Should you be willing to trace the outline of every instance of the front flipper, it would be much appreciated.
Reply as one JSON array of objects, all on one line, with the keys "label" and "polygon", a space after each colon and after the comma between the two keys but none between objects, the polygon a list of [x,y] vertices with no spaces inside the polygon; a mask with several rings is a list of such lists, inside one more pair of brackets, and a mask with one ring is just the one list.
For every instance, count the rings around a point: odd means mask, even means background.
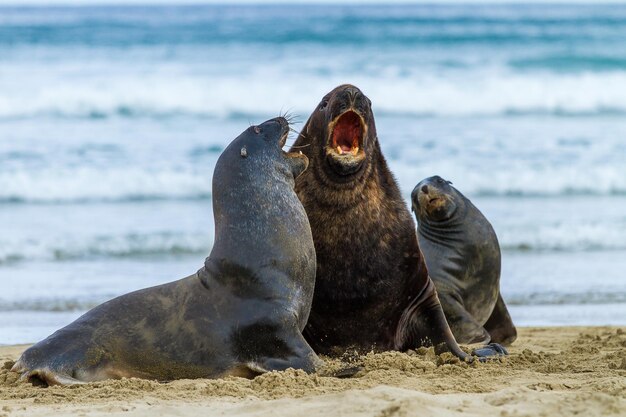
[{"label": "front flipper", "polygon": [[488,343],[491,339],[490,334],[474,318],[465,308],[461,300],[453,294],[448,292],[444,289],[437,292],[446,318],[452,332],[457,342],[463,344]]},{"label": "front flipper", "polygon": [[315,372],[323,363],[308,344],[295,324],[287,328],[282,328],[275,324],[264,324],[259,323],[242,329],[234,341],[238,356],[248,369],[257,374],[273,371],[282,371],[290,368],[303,370],[308,373]]},{"label": "front flipper", "polygon": [[270,372],[271,371],[283,371],[290,368],[303,370],[308,373],[312,373],[324,364],[310,348],[308,352],[304,351],[304,349],[298,354],[293,354],[285,358],[271,357],[260,358],[252,364],[249,364],[250,369],[254,371]]},{"label": "front flipper", "polygon": [[20,358],[14,365],[10,371],[21,374],[20,381],[29,382],[37,386],[69,385],[85,384],[85,383],[66,374],[52,370],[48,367],[37,367],[31,368],[25,365],[23,361]]},{"label": "front flipper", "polygon": [[504,347],[497,343],[491,343],[476,349],[472,351],[472,355],[477,356],[482,363],[490,359],[494,359],[500,356],[508,355],[508,351]]},{"label": "front flipper", "polygon": [[501,343],[503,345],[508,346],[516,340],[517,336],[517,331],[513,323],[507,308],[502,298],[501,294],[499,294],[495,307],[491,315],[485,324],[485,328],[489,333],[493,342]]},{"label": "front flipper", "polygon": [[498,343],[490,343],[491,336],[484,327],[479,324],[474,318],[465,308],[461,301],[451,293],[441,291],[439,294],[444,312],[453,334],[458,342],[464,344],[484,344],[472,351],[472,356],[476,356],[482,362],[502,356],[508,355],[508,351]]},{"label": "front flipper", "polygon": [[437,353],[448,351],[463,360],[471,361],[471,357],[460,348],[453,335],[447,322],[433,282],[429,276],[426,286],[411,304],[403,313],[399,321],[394,340],[394,349],[402,351],[423,346],[434,345]]}]

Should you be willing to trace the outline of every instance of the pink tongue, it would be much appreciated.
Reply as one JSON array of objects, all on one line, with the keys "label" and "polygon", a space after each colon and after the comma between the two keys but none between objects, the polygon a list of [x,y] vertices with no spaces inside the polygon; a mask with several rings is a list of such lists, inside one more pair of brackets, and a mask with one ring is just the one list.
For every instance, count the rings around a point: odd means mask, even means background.
[{"label": "pink tongue", "polygon": [[347,152],[351,151],[351,147],[350,147],[346,145],[341,145],[341,149],[345,152]]}]

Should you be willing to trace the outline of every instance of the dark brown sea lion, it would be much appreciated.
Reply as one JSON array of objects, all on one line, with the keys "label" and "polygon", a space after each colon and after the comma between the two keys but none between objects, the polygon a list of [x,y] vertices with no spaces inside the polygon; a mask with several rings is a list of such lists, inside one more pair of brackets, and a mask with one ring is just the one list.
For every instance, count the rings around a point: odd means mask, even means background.
[{"label": "dark brown sea lion", "polygon": [[445,314],[451,329],[457,341],[461,343],[481,343],[496,342],[507,346],[516,339],[517,332],[500,293],[501,252],[497,237],[491,224],[473,204],[449,182],[438,176],[434,176],[421,181],[412,192],[412,204],[418,223],[418,238],[420,247],[424,255],[430,276],[434,282]]},{"label": "dark brown sea lion", "polygon": [[135,377],[162,380],[185,378],[214,378],[230,375],[250,377],[262,372],[295,368],[311,372],[320,361],[301,334],[309,314],[315,280],[316,260],[310,227],[304,210],[293,189],[295,178],[307,168],[308,160],[304,155],[282,152],[289,129],[287,121],[281,117],[249,128],[232,142],[221,155],[215,168],[212,191],[216,229],[214,246],[202,269],[182,280],[120,296],[93,309],[74,322],[25,351],[12,369],[27,378],[48,384],[68,384],[112,378]]},{"label": "dark brown sea lion", "polygon": [[[296,180],[296,190],[309,218],[317,256],[317,276],[312,308],[304,335],[316,352],[327,354],[344,353],[348,348],[360,351],[379,350],[405,350],[431,344],[448,350],[460,358],[468,357],[458,346],[445,319],[434,285],[429,276],[418,245],[414,222],[380,149],[370,100],[354,85],[341,85],[326,95],[308,119],[292,149],[302,149],[310,161],[310,168]],[[496,354],[500,352],[493,350],[482,354]]]}]

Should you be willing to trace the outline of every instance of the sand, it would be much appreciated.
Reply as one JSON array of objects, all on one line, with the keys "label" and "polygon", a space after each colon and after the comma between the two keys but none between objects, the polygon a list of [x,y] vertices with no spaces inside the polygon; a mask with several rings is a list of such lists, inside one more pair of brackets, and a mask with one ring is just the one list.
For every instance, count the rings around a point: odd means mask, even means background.
[{"label": "sand", "polygon": [[626,329],[603,327],[563,327],[559,328],[520,328],[519,338],[510,349],[510,357],[488,363],[464,364],[447,354],[436,356],[431,348],[406,353],[390,352],[349,358],[364,367],[354,378],[340,379],[324,375],[344,365],[338,360],[327,360],[328,368],[319,375],[310,375],[294,370],[263,375],[253,380],[230,378],[219,380],[183,380],[167,383],[134,379],[128,379],[88,384],[83,386],[41,388],[17,381],[17,375],[7,369],[27,346],[0,347],[0,416],[52,415],[93,416],[111,415],[140,416],[170,415],[179,416],[215,415],[238,416],[380,416],[543,416],[566,415],[601,416],[626,415]]}]

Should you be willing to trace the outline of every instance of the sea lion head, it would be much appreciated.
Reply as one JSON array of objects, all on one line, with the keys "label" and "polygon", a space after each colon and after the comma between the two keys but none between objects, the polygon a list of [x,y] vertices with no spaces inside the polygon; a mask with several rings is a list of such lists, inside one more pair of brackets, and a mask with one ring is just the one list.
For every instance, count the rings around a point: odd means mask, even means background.
[{"label": "sea lion head", "polygon": [[425,179],[416,185],[411,194],[412,205],[412,209],[420,221],[441,222],[451,219],[457,211],[462,203],[458,197],[458,193],[455,188],[451,186],[451,182],[444,179],[439,176],[434,176]]},{"label": "sea lion head", "polygon": [[286,152],[282,150],[285,145],[290,129],[288,121],[283,117],[276,117],[258,125],[252,125],[234,140],[230,144],[222,154],[218,160],[214,177],[218,177],[218,172],[224,170],[224,176],[232,176],[238,171],[245,170],[253,175],[266,172],[268,166],[274,166],[290,180],[294,180],[308,168],[308,158],[300,152]]},{"label": "sea lion head", "polygon": [[376,136],[376,130],[370,101],[357,86],[345,84],[337,87],[324,96],[308,120],[301,134],[305,141],[312,144],[309,156],[319,159],[319,163],[325,176],[337,182],[347,182],[360,178],[358,174],[362,171],[375,148]]}]

